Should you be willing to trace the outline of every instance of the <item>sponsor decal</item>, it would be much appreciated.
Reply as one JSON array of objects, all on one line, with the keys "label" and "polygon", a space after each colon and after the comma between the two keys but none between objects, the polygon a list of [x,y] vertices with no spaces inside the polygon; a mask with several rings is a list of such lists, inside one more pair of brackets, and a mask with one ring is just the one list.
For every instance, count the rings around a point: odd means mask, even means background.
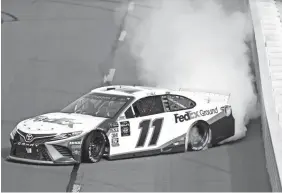
[{"label": "sponsor decal", "polygon": [[121,128],[121,135],[122,137],[126,136],[130,136],[130,125],[129,121],[123,121],[125,122],[120,122]]},{"label": "sponsor decal", "polygon": [[112,140],[111,138],[111,145],[112,147],[116,147],[119,146],[119,139],[118,134],[119,128],[118,127],[112,128],[110,130]]},{"label": "sponsor decal", "polygon": [[38,145],[37,144],[33,144],[22,142],[18,142],[17,145],[31,147],[35,147],[33,146],[37,147]]},{"label": "sponsor decal", "polygon": [[175,122],[176,123],[187,121],[193,119],[200,117],[210,115],[219,113],[218,112],[217,106],[216,108],[207,110],[201,110],[193,112],[194,111],[188,111],[184,113],[186,114],[182,115],[177,114],[179,113],[174,114]]},{"label": "sponsor decal", "polygon": [[117,127],[113,128],[112,127],[109,131],[109,133],[112,133],[119,132],[119,128]]},{"label": "sponsor decal", "polygon": [[229,116],[232,112],[231,106],[227,105],[223,106],[220,108],[221,111],[225,113],[226,116]]},{"label": "sponsor decal", "polygon": [[119,138],[112,138],[111,143],[112,147],[116,147],[119,146]]},{"label": "sponsor decal", "polygon": [[174,114],[175,119],[175,123],[187,121],[191,119],[190,115],[190,111],[186,112],[184,115]]},{"label": "sponsor decal", "polygon": [[119,126],[118,122],[113,122],[109,123],[109,131],[108,132],[110,133],[119,132]]},{"label": "sponsor decal", "polygon": [[200,110],[200,115],[203,116],[215,114],[219,113],[218,112],[217,106],[215,109],[206,110],[204,111],[205,110]]},{"label": "sponsor decal", "polygon": [[72,154],[75,155],[80,155],[81,152],[80,149],[74,149],[73,151],[72,149]]},{"label": "sponsor decal", "polygon": [[[75,151],[78,150],[80,151],[82,142],[80,141],[71,141],[70,140],[69,145],[72,150],[73,153]],[[75,155],[80,155],[78,154],[72,153]]]},{"label": "sponsor decal", "polygon": [[69,144],[72,145],[81,145],[81,141],[70,141]]},{"label": "sponsor decal", "polygon": [[118,133],[112,133],[112,138],[118,138]]},{"label": "sponsor decal", "polygon": [[81,147],[81,145],[71,145],[71,148],[74,149],[80,149]]},{"label": "sponsor decal", "polygon": [[79,122],[75,122],[75,119],[61,118],[50,118],[46,116],[38,116],[33,119],[34,122],[42,122],[55,123],[61,125],[66,125],[71,128],[73,128],[73,125],[76,124],[83,124]]},{"label": "sponsor decal", "polygon": [[116,101],[125,102],[131,98],[122,97],[121,95],[121,97],[113,96],[109,96],[95,95],[91,95],[91,99],[101,100],[112,101]]},{"label": "sponsor decal", "polygon": [[109,122],[109,127],[112,128],[119,127],[119,126],[118,122],[111,122],[110,124]]}]

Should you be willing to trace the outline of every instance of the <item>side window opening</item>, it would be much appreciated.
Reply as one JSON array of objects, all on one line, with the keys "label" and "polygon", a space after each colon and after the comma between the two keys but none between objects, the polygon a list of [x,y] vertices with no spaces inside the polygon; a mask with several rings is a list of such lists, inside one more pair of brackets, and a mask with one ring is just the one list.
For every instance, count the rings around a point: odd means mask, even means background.
[{"label": "side window opening", "polygon": [[172,111],[176,111],[188,109],[194,108],[196,105],[196,103],[190,99],[187,98],[182,96],[174,95],[169,95],[167,96],[167,100],[170,110]]},{"label": "side window opening", "polygon": [[169,96],[166,95],[164,95],[160,98],[162,98],[162,102],[163,106],[165,112],[170,112],[170,108],[167,97]]},{"label": "side window opening", "polygon": [[125,114],[126,118],[134,118],[134,116],[131,106],[125,111]]},{"label": "side window opening", "polygon": [[133,105],[133,107],[135,114],[136,117],[140,117],[140,111],[139,111],[137,106],[135,105]]},{"label": "side window opening", "polygon": [[163,104],[160,96],[151,96],[139,100],[133,104],[133,107],[136,117],[142,116],[146,116],[156,114],[163,113],[164,111]]}]

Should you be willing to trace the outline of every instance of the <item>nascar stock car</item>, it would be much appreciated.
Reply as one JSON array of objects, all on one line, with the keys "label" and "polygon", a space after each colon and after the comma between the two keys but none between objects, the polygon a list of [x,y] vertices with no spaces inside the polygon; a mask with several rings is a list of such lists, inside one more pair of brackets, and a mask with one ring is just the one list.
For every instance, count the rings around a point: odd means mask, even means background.
[{"label": "nascar stock car", "polygon": [[116,85],[114,86],[102,86],[91,91],[64,108],[60,112],[48,113],[25,120],[19,123],[10,134],[11,149],[8,159],[32,163],[59,164],[74,164],[84,162],[99,162],[102,157],[109,159],[116,159],[176,152],[199,151],[223,143],[235,134],[234,119],[231,108],[228,103],[229,95],[187,90],[172,90],[138,86],[128,86]]}]

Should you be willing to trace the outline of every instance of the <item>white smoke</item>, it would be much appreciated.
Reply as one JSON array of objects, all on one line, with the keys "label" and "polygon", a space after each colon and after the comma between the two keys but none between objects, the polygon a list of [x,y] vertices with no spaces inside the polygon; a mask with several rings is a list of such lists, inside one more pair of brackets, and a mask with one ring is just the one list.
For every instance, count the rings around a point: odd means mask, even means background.
[{"label": "white smoke", "polygon": [[220,5],[211,0],[198,1],[180,0],[163,0],[160,9],[155,10],[150,14],[142,15],[143,20],[138,27],[132,25],[128,21],[126,28],[131,31],[134,35],[130,38],[129,43],[132,53],[138,60],[139,80],[146,85],[177,89],[181,87],[188,88],[205,89],[231,93],[230,103],[233,108],[233,112],[236,122],[236,132],[245,135],[246,130],[245,126],[251,118],[257,117],[259,113],[257,106],[257,98],[253,84],[254,80],[249,63],[248,48],[244,42],[251,33],[251,28],[247,28],[248,20],[246,15],[240,12],[235,12],[231,14],[226,13]]}]

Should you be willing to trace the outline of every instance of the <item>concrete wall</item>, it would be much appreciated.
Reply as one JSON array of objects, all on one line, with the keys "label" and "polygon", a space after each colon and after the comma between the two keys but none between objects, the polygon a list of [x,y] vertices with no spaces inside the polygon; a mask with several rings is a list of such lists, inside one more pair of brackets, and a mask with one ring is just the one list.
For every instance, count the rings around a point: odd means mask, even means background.
[{"label": "concrete wall", "polygon": [[273,191],[282,191],[281,185],[282,165],[282,107],[282,96],[281,98],[282,90],[282,43],[281,38],[282,34],[281,19],[275,1],[271,0],[249,0],[250,11],[253,23],[254,34],[252,48],[253,54],[257,59],[256,63],[257,65],[257,76],[260,77],[260,86],[259,90],[261,94],[262,124],[264,143],[268,171]]}]

